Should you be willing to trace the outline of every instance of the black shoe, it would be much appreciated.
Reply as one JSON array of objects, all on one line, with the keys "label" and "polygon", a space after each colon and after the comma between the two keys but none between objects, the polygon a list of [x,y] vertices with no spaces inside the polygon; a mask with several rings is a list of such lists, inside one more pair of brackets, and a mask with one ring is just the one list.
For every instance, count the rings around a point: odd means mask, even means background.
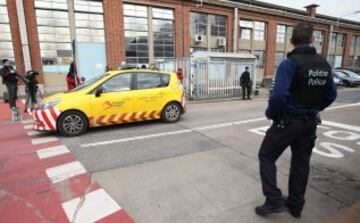
[{"label": "black shoe", "polygon": [[272,213],[280,213],[284,211],[284,206],[280,205],[275,206],[270,204],[266,202],[265,201],[264,205],[256,207],[255,210],[256,214],[260,215],[261,216],[265,216]]},{"label": "black shoe", "polygon": [[245,98],[242,98],[242,100],[245,100]]},{"label": "black shoe", "polygon": [[301,218],[301,211],[298,211],[293,208],[289,205],[288,201],[286,199],[285,204],[285,205],[290,214],[295,218]]},{"label": "black shoe", "polygon": [[252,98],[248,98],[247,100],[252,100]]}]

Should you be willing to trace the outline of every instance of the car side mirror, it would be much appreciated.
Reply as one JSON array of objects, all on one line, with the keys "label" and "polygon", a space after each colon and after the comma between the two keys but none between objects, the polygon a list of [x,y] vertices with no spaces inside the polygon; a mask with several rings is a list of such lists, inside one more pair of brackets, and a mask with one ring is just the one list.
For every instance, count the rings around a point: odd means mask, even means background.
[{"label": "car side mirror", "polygon": [[103,93],[103,89],[101,88],[97,88],[95,92],[95,97],[101,97],[99,96]]}]

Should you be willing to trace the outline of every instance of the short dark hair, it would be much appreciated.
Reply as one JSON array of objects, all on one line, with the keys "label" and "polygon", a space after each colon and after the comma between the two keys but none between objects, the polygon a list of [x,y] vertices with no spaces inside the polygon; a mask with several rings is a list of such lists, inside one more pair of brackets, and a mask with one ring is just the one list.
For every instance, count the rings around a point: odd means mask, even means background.
[{"label": "short dark hair", "polygon": [[247,66],[244,68],[247,70],[250,68]]},{"label": "short dark hair", "polygon": [[10,60],[7,59],[3,59],[2,62],[4,64]]},{"label": "short dark hair", "polygon": [[307,22],[300,22],[302,23],[298,23],[295,27],[292,34],[292,42],[294,45],[305,44],[309,44],[313,35],[314,28],[312,24]]}]

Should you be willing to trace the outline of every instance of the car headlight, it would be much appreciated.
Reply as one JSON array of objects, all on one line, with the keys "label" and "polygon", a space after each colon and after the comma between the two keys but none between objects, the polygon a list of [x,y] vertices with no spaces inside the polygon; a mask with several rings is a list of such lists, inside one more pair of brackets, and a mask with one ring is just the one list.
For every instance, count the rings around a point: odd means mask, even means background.
[{"label": "car headlight", "polygon": [[40,109],[47,109],[55,106],[62,100],[58,99],[55,99],[51,100],[47,102],[41,103],[40,105]]}]

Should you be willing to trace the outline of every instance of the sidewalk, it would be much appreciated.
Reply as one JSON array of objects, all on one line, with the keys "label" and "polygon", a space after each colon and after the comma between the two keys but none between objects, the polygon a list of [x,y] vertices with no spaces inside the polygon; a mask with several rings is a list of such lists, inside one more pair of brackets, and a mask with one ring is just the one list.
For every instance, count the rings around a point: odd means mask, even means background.
[{"label": "sidewalk", "polygon": [[[46,222],[96,222],[129,223],[134,222],[131,218],[99,184],[93,180],[92,176],[58,138],[53,134],[41,134],[32,131],[32,125],[29,119],[12,123],[8,105],[0,102],[0,127],[1,131],[0,142],[0,222],[12,223],[27,222],[31,223]],[[19,101],[18,106],[23,109],[23,104]],[[25,115],[28,119],[30,115]]]}]

